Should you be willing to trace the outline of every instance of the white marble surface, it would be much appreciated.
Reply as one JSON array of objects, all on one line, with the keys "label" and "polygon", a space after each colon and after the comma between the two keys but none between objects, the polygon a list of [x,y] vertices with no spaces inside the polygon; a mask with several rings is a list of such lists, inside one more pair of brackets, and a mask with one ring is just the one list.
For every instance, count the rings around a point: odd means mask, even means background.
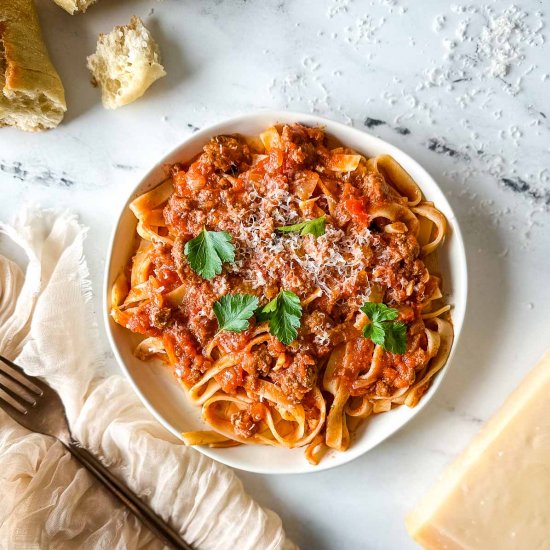
[{"label": "white marble surface", "polygon": [[[245,486],[259,501],[281,514],[289,534],[305,549],[414,549],[404,530],[403,516],[449,461],[460,451],[549,344],[550,296],[550,171],[550,47],[544,40],[550,20],[550,9],[537,0],[520,2],[528,15],[512,28],[509,41],[493,51],[482,38],[484,26],[511,5],[507,2],[450,3],[437,1],[204,0],[195,3],[190,0],[102,0],[85,15],[70,17],[47,0],[37,0],[47,41],[66,88],[69,110],[62,126],[49,133],[31,135],[4,128],[0,133],[0,219],[7,222],[25,202],[75,209],[90,229],[86,247],[99,317],[101,281],[108,239],[118,206],[147,168],[193,130],[238,113],[264,108],[280,108],[317,113],[367,129],[402,148],[427,168],[446,192],[463,229],[467,248],[471,292],[463,337],[451,371],[431,404],[403,430],[365,456],[344,467],[314,475],[270,477],[241,473]],[[85,56],[93,51],[97,33],[127,21],[133,13],[142,16],[159,41],[168,74],[139,102],[114,112],[104,111],[85,67]],[[503,68],[490,63],[499,56],[513,56],[509,74],[494,74]],[[101,341],[107,362],[116,369],[104,336]]]}]

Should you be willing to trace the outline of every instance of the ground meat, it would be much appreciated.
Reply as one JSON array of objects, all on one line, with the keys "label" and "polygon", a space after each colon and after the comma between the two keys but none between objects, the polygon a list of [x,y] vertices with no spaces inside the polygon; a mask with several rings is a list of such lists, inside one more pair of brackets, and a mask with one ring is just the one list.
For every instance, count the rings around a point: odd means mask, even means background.
[{"label": "ground meat", "polygon": [[347,343],[346,344],[344,358],[342,365],[338,369],[336,374],[343,379],[349,389],[358,376],[365,368],[368,368],[374,349],[374,344],[370,339],[359,337]]},{"label": "ground meat", "polygon": [[271,377],[274,382],[279,385],[286,396],[293,401],[298,402],[302,400],[305,394],[309,392],[315,385],[317,377],[317,371],[315,365],[315,361],[310,355],[299,352],[294,356],[291,364],[286,368],[271,373]]},{"label": "ground meat", "polygon": [[226,331],[220,332],[217,337],[217,342],[221,349],[222,349],[227,353],[232,353],[240,351],[250,342],[254,331],[255,323],[254,317],[249,320],[249,329],[239,333]]},{"label": "ground meat", "polygon": [[191,238],[193,236],[189,231],[187,220],[189,213],[194,207],[194,202],[192,199],[179,197],[175,194],[170,197],[170,198],[166,206],[163,211],[164,218],[167,225],[171,227],[177,228],[177,232],[178,236]]},{"label": "ground meat", "polygon": [[387,239],[389,241],[386,250],[386,254],[392,254],[389,259],[390,263],[395,263],[402,260],[406,262],[413,262],[418,256],[420,249],[418,242],[415,236],[408,233],[404,233],[402,234],[390,234]]},{"label": "ground meat", "polygon": [[323,143],[325,138],[324,133],[317,128],[309,128],[299,124],[289,126],[284,126],[281,135],[281,139],[285,152],[287,155],[285,159],[288,170],[294,171],[298,168],[314,168],[317,161],[317,154],[319,146]]},{"label": "ground meat", "polygon": [[398,378],[394,381],[394,385],[399,388],[400,387],[406,387],[410,386],[414,383],[416,376],[414,368],[410,367],[407,363],[403,362],[398,362],[396,366],[397,366]]},{"label": "ground meat", "polygon": [[204,154],[209,162],[222,172],[236,173],[246,169],[251,163],[251,154],[247,145],[234,136],[227,136],[221,135],[213,138],[204,147]]},{"label": "ground meat", "polygon": [[177,273],[183,281],[183,266],[186,261],[185,259],[184,250],[185,244],[184,240],[181,236],[177,236],[174,241],[171,253]]},{"label": "ground meat", "polygon": [[186,230],[189,235],[195,238],[202,230],[205,227],[208,214],[202,210],[195,209],[187,213],[186,223],[187,225]]},{"label": "ground meat", "polygon": [[150,336],[158,336],[160,333],[159,329],[153,326],[151,322],[151,310],[157,307],[152,304],[147,302],[138,306],[137,310],[132,315],[128,320],[126,326],[133,332],[141,334],[146,334]]},{"label": "ground meat", "polygon": [[319,310],[314,310],[313,312],[305,314],[302,318],[302,324],[299,333],[303,340],[309,345],[308,349],[312,348],[318,357],[322,357],[328,353],[333,347],[330,336],[330,332],[334,327],[334,322],[329,315]]},{"label": "ground meat", "polygon": [[152,307],[149,312],[151,324],[153,326],[156,328],[161,329],[165,328],[168,324],[170,320],[171,314],[171,309],[166,307],[161,308],[157,307]]},{"label": "ground meat", "polygon": [[277,357],[277,356],[285,351],[285,346],[275,338],[271,338],[267,343],[267,347],[268,351],[272,356]]},{"label": "ground meat", "polygon": [[220,189],[210,190],[206,189],[199,191],[196,195],[195,200],[198,208],[206,210],[214,209],[219,204],[221,191]]},{"label": "ground meat", "polygon": [[398,196],[394,190],[390,187],[379,173],[369,170],[361,176],[357,176],[357,180],[356,184],[370,204],[374,204],[386,201],[388,196],[398,200]]},{"label": "ground meat", "polygon": [[240,436],[245,438],[249,438],[257,432],[258,426],[251,414],[246,410],[240,410],[239,412],[235,413],[231,416],[231,422],[234,428],[236,434]]},{"label": "ground meat", "polygon": [[247,353],[243,358],[241,366],[246,372],[253,376],[268,376],[274,361],[272,356],[268,352],[266,347],[263,346],[251,353]]},{"label": "ground meat", "polygon": [[333,348],[342,343],[353,340],[361,336],[361,331],[355,327],[353,323],[349,322],[347,323],[343,323],[335,326],[335,328],[329,331],[330,344]]},{"label": "ground meat", "polygon": [[[400,260],[394,263],[382,263],[373,269],[373,275],[374,281],[378,282],[388,289],[383,300],[387,303],[401,303],[409,301],[417,302],[421,302],[428,296],[433,289],[427,284],[429,281],[429,273],[424,264],[421,260],[416,259],[412,261]],[[396,249],[387,249],[393,251]]]},{"label": "ground meat", "polygon": [[188,327],[201,346],[205,346],[211,339],[212,332],[216,330],[217,323],[214,317],[213,310],[213,304],[217,297],[212,288],[204,281],[200,281],[187,288],[180,309],[185,312]]}]

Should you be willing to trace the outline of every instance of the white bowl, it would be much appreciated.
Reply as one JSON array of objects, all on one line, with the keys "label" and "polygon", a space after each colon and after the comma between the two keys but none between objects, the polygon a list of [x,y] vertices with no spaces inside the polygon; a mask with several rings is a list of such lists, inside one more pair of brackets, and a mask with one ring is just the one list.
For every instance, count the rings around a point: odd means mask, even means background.
[{"label": "white bowl", "polygon": [[467,273],[464,246],[457,220],[443,193],[429,174],[413,159],[394,146],[364,132],[314,115],[275,111],[243,115],[196,132],[162,159],[146,174],[133,191],[122,209],[112,237],[106,270],[104,293],[104,313],[107,331],[113,350],[122,370],[149,411],[171,432],[178,438],[181,432],[207,428],[200,418],[200,408],[191,404],[175,379],[170,369],[163,365],[144,363],[132,355],[135,345],[139,339],[128,330],[114,323],[109,314],[109,299],[112,283],[132,254],[132,244],[137,222],[128,205],[136,197],[160,183],[165,177],[165,165],[189,161],[200,152],[203,146],[211,137],[221,134],[239,133],[246,135],[257,135],[272,124],[301,122],[307,125],[323,125],[329,133],[346,145],[368,156],[390,154],[407,170],[418,184],[427,199],[434,202],[447,218],[451,231],[440,251],[440,267],[443,277],[444,291],[453,307],[452,314],[455,337],[453,346],[446,366],[435,378],[429,390],[414,409],[402,406],[369,419],[358,432],[347,452],[331,452],[315,467],[305,460],[303,449],[288,449],[255,445],[246,445],[223,449],[196,447],[199,451],[212,458],[233,467],[253,472],[275,474],[316,472],[344,464],[367,452],[402,427],[425,407],[437,390],[450,366],[463,324],[467,298]]}]

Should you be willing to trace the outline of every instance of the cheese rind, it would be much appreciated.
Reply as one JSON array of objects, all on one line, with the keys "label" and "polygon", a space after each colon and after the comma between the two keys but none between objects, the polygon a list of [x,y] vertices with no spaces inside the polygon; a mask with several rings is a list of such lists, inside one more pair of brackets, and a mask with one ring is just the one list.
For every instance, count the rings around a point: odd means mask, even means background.
[{"label": "cheese rind", "polygon": [[411,536],[427,550],[485,550],[550,549],[550,351],[548,351],[466,449],[446,471],[438,482],[406,519],[406,526]]}]

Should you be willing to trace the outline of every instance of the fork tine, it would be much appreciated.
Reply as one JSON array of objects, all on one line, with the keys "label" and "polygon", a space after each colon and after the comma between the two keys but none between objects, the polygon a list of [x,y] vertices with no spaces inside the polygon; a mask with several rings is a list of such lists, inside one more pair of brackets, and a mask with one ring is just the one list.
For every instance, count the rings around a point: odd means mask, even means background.
[{"label": "fork tine", "polygon": [[1,372],[20,384],[26,386],[31,391],[37,395],[42,395],[43,391],[39,385],[41,384],[40,380],[35,377],[26,374],[23,369],[8,359],[0,355],[0,372]]},{"label": "fork tine", "polygon": [[37,402],[36,399],[37,398],[36,394],[31,393],[29,389],[21,384],[17,383],[11,378],[5,374],[1,369],[0,371],[0,388],[4,389],[8,393],[20,401],[22,400],[27,404],[31,406],[35,406]]},{"label": "fork tine", "polygon": [[[9,394],[4,389],[0,388],[0,407],[6,410],[2,402],[2,401],[13,408],[17,412],[24,415],[28,412],[23,405]],[[10,415],[17,421],[17,417],[11,411],[7,410],[5,411]]]}]

